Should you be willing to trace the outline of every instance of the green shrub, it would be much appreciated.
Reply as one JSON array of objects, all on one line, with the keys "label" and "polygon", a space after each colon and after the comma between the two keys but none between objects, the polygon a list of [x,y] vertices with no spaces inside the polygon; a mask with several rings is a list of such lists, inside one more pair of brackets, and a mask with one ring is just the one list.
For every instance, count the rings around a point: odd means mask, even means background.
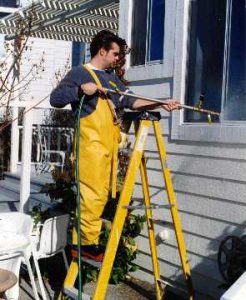
[{"label": "green shrub", "polygon": [[[123,280],[125,280],[128,273],[136,271],[139,268],[132,262],[135,260],[138,253],[138,248],[135,239],[140,233],[143,228],[145,220],[146,220],[145,216],[131,214],[127,215],[120,240],[110,278],[110,282],[116,284]],[[116,210],[119,198],[119,193],[117,199],[113,199],[109,200],[104,210],[103,217],[104,218],[112,222]],[[103,225],[100,237],[100,244],[105,247],[106,247],[109,238],[111,226],[110,222],[105,222]],[[92,280],[95,281],[97,280],[98,271],[94,267],[86,265],[88,266],[84,266],[85,274],[86,275],[84,279],[87,282]]]}]

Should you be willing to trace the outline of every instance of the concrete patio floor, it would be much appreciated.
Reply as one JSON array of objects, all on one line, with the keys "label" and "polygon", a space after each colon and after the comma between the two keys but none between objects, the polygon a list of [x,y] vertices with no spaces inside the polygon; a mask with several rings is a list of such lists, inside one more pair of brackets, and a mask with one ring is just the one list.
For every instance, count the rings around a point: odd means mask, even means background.
[{"label": "concrete patio floor", "polygon": [[[148,300],[146,299],[152,300],[156,299],[154,290],[152,286],[148,283],[135,280],[135,282],[123,282],[117,285],[109,284],[107,291],[106,300],[123,300],[121,299],[130,300]],[[20,285],[20,300],[34,300],[34,298],[30,284],[29,280],[26,278],[21,278]],[[58,295],[57,291],[52,290],[51,286],[50,286],[48,280],[45,284],[47,291],[47,299],[53,300],[57,299]],[[179,296],[178,296],[170,291],[167,291],[165,295],[165,300],[185,300]],[[90,296],[95,287],[95,283],[89,283],[84,286],[84,292]],[[41,299],[41,295],[39,291],[39,295]],[[37,286],[38,284],[36,280]]]},{"label": "concrete patio floor", "polygon": [[[138,280],[131,276],[129,279],[116,285],[110,284],[109,283],[106,296],[106,300],[120,300],[124,299],[129,300],[145,300],[149,299],[152,300],[156,299],[155,294],[154,286],[147,282]],[[59,255],[52,258],[45,260],[41,260],[40,266],[44,276],[48,278],[45,282],[46,291],[47,299],[53,300],[57,299],[63,283],[66,272],[61,258]],[[21,273],[20,286],[20,300],[34,300],[32,290],[27,273],[23,269]],[[92,296],[96,285],[96,283],[92,282],[84,285],[84,293]],[[165,300],[185,300],[182,298],[173,293],[172,290],[168,289],[165,295]],[[40,297],[41,298],[40,290],[38,288]],[[36,281],[37,287],[39,283]],[[131,274],[134,276],[134,273]]]}]

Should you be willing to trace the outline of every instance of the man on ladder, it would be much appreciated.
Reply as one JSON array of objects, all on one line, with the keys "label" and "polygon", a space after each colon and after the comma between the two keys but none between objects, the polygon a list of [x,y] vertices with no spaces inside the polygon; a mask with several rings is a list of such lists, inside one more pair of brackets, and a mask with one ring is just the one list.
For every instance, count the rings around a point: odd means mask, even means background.
[{"label": "man on ladder", "polygon": [[[104,250],[99,246],[99,239],[102,222],[100,218],[108,198],[110,187],[114,190],[116,170],[115,169],[115,157],[117,154],[117,145],[120,141],[120,136],[117,113],[124,108],[128,108],[134,110],[145,110],[160,107],[168,111],[179,109],[179,102],[172,100],[165,101],[161,104],[142,99],[138,99],[128,96],[121,96],[116,94],[106,93],[105,88],[112,88],[112,85],[123,91],[127,90],[123,83],[118,78],[113,70],[118,62],[121,48],[126,42],[109,31],[103,30],[96,35],[90,44],[91,59],[90,63],[73,68],[53,91],[50,98],[51,105],[55,107],[61,108],[70,103],[75,113],[79,105],[81,96],[85,95],[80,116],[79,174],[80,186],[80,200],[81,218],[80,222],[81,230],[81,246],[82,256],[98,261],[103,261]],[[78,236],[76,226],[73,231],[73,243],[75,246],[78,242]]]}]

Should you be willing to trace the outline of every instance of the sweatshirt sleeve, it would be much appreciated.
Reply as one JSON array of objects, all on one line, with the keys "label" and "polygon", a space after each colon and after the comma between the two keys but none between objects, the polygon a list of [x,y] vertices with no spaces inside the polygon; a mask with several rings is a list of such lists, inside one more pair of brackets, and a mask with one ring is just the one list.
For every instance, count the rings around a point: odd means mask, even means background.
[{"label": "sweatshirt sleeve", "polygon": [[79,95],[80,85],[83,84],[87,83],[92,81],[92,80],[89,75],[82,66],[78,66],[71,69],[52,92],[50,96],[50,102],[51,106],[58,108],[62,108],[66,106],[68,104],[74,104],[79,101]]}]

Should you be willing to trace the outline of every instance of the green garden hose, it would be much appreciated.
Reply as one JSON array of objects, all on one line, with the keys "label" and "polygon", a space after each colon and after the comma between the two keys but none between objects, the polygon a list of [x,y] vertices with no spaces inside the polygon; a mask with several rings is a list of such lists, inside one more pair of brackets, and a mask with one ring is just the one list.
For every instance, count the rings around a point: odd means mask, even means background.
[{"label": "green garden hose", "polygon": [[78,258],[78,300],[82,300],[82,294],[83,290],[82,281],[82,274],[81,269],[82,271],[81,264],[81,232],[80,221],[81,217],[80,202],[80,189],[79,168],[79,156],[80,128],[80,116],[81,110],[85,96],[83,95],[80,101],[79,106],[77,113],[76,128],[76,158],[75,175],[77,191],[76,199],[77,211],[77,238]]}]

